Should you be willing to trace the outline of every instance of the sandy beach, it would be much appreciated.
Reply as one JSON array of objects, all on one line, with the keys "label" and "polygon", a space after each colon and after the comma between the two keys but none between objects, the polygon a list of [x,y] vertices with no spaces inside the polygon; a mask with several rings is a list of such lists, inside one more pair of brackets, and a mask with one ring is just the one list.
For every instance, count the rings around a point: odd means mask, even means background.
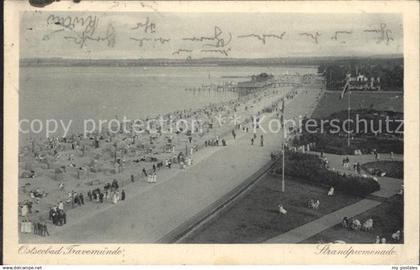
[{"label": "sandy beach", "polygon": [[[252,134],[251,117],[264,117],[261,128],[267,129],[267,120],[273,117],[277,117],[281,99],[287,96],[284,115],[286,119],[307,115],[312,112],[321,93],[321,89],[307,84],[300,87],[287,87],[269,88],[256,94],[249,95],[237,100],[214,104],[198,110],[186,110],[164,115],[165,119],[198,119],[204,124],[193,132],[181,132],[177,134],[144,133],[135,137],[130,133],[110,134],[106,132],[89,136],[71,136],[72,140],[66,142],[56,139],[50,139],[45,142],[37,141],[23,149],[20,156],[20,173],[34,171],[36,176],[32,178],[20,178],[19,189],[19,200],[21,204],[32,203],[31,211],[26,218],[33,222],[46,222],[50,236],[45,237],[21,232],[22,242],[154,242],[238,185],[251,174],[266,164],[270,158],[270,153],[279,149],[282,138],[281,134],[264,134],[264,146],[260,147],[260,131],[256,135],[255,146],[250,144]],[[102,190],[105,184],[110,183],[115,179],[119,186],[118,192],[124,189],[126,199],[115,204],[105,196],[103,203],[89,199],[88,192],[97,189]],[[54,226],[49,219],[48,212],[50,208],[58,205],[60,201],[64,202],[64,210],[66,214],[66,224],[62,226]],[[154,166],[160,167],[156,171],[157,183],[149,183],[143,171],[143,167],[149,175],[154,173]],[[71,201],[71,192],[83,195],[84,204],[80,206]],[[178,156],[183,153],[185,166],[178,164]],[[171,168],[166,167],[168,160],[173,160]],[[219,140],[219,146],[213,146],[215,140]],[[240,122],[230,120],[234,115]],[[226,146],[222,146],[222,140],[226,141]]]}]

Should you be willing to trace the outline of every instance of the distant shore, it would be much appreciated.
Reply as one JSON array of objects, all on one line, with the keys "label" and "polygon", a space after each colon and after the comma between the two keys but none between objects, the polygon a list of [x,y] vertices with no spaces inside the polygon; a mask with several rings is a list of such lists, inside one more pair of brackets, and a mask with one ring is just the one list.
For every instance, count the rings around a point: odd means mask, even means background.
[{"label": "distant shore", "polygon": [[386,60],[392,60],[401,61],[404,56],[397,54],[395,55],[381,55],[366,57],[332,57],[293,57],[271,58],[204,58],[192,59],[194,58],[176,59],[158,58],[154,59],[150,58],[130,59],[82,59],[56,58],[20,58],[20,67],[33,66],[118,66],[291,66],[295,65],[300,66],[316,66],[327,63],[354,60],[362,60],[375,59],[379,61]]}]

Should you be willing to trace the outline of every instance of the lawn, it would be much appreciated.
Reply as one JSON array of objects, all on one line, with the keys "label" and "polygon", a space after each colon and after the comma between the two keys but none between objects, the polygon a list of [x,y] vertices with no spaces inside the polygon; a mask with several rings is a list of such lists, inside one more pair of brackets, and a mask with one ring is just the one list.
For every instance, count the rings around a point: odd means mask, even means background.
[{"label": "lawn", "polygon": [[[286,193],[281,193],[281,180],[276,176],[268,175],[255,185],[245,196],[240,199],[229,209],[194,235],[185,240],[186,243],[260,243],[285,232],[319,218],[326,214],[337,210],[347,205],[357,202],[361,198],[339,193],[332,197],[327,196],[328,189],[304,183],[302,180],[298,181],[288,177],[286,181]],[[320,200],[320,208],[317,210],[308,209],[307,204],[309,199],[316,199]],[[288,212],[286,216],[279,214],[277,205],[281,203]]]},{"label": "lawn", "polygon": [[403,179],[404,175],[404,165],[403,161],[376,161],[374,162],[369,162],[362,165],[362,168],[367,171],[372,172],[375,170],[377,170],[381,172],[385,172],[387,177],[390,177],[399,179]]},{"label": "lawn", "polygon": [[[388,111],[403,112],[403,93],[373,92],[359,92],[353,91],[351,95],[351,109],[374,109],[378,111]],[[334,113],[348,109],[348,104],[347,95],[342,99],[340,99],[341,91],[326,91],[319,102],[312,115],[313,118],[319,118],[321,119],[329,116]]]},{"label": "lawn", "polygon": [[[392,241],[391,235],[398,230],[403,230],[403,216],[404,211],[403,204],[403,197],[400,195],[395,195],[382,204],[355,217],[361,221],[364,221],[369,218],[372,218],[374,226],[372,231],[368,232],[360,231],[351,231],[344,228],[340,224],[326,230],[304,241],[306,243],[332,242],[336,240],[342,240],[348,243],[375,243],[376,236],[384,237],[387,239],[387,243],[393,243]],[[404,242],[402,237],[400,243]]]}]

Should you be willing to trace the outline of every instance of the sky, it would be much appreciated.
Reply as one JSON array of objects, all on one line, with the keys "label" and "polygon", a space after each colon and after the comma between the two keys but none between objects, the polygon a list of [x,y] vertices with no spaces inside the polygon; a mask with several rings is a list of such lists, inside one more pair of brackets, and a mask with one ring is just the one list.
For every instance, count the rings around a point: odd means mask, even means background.
[{"label": "sky", "polygon": [[345,14],[237,13],[123,13],[111,12],[103,13],[61,12],[25,12],[21,14],[20,33],[20,58],[40,58],[55,57],[85,59],[95,59],[186,58],[224,57],[229,58],[255,58],[337,56],[365,56],[395,54],[403,54],[403,28],[401,14],[375,14],[369,13]]}]

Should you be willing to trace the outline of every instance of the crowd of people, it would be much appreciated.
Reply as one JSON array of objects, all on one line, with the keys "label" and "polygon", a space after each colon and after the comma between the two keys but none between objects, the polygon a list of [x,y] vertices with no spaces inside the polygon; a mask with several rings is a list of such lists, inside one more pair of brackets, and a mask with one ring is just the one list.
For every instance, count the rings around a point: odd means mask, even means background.
[{"label": "crowd of people", "polygon": [[118,180],[114,179],[112,183],[108,183],[104,185],[103,189],[97,188],[93,190],[89,190],[87,194],[89,201],[92,202],[103,203],[109,201],[107,202],[112,202],[113,204],[117,204],[120,200],[123,201],[126,199],[126,194],[123,188],[120,192]]},{"label": "crowd of people", "polygon": [[[62,226],[67,224],[67,216],[65,208],[69,208],[71,209],[77,206],[81,206],[85,205],[85,198],[82,192],[76,192],[72,191],[67,194],[68,199],[59,201],[55,206],[51,207],[48,213],[48,219],[54,226]],[[88,190],[87,195],[89,202],[103,203],[108,201],[116,204],[120,201],[124,201],[126,198],[126,194],[123,188],[120,192],[118,182],[115,178],[112,182],[104,185],[103,189],[97,188],[93,190]],[[28,216],[31,212],[31,202],[25,201],[20,207],[20,214],[22,217],[20,224],[21,229],[19,230],[23,233],[32,233],[44,237],[50,235],[47,227],[47,223],[42,221],[32,222]],[[62,183],[60,183],[59,187],[62,187]]]},{"label": "crowd of people", "polygon": [[216,138],[207,140],[205,140],[204,145],[205,147],[212,146],[218,146],[222,145],[223,146],[227,146],[226,140],[224,138],[220,139],[219,136],[216,136]]},{"label": "crowd of people", "polygon": [[62,226],[66,224],[67,222],[67,217],[63,207],[57,206],[53,207],[52,207],[49,212],[49,220],[51,220],[54,225],[58,226]]}]

